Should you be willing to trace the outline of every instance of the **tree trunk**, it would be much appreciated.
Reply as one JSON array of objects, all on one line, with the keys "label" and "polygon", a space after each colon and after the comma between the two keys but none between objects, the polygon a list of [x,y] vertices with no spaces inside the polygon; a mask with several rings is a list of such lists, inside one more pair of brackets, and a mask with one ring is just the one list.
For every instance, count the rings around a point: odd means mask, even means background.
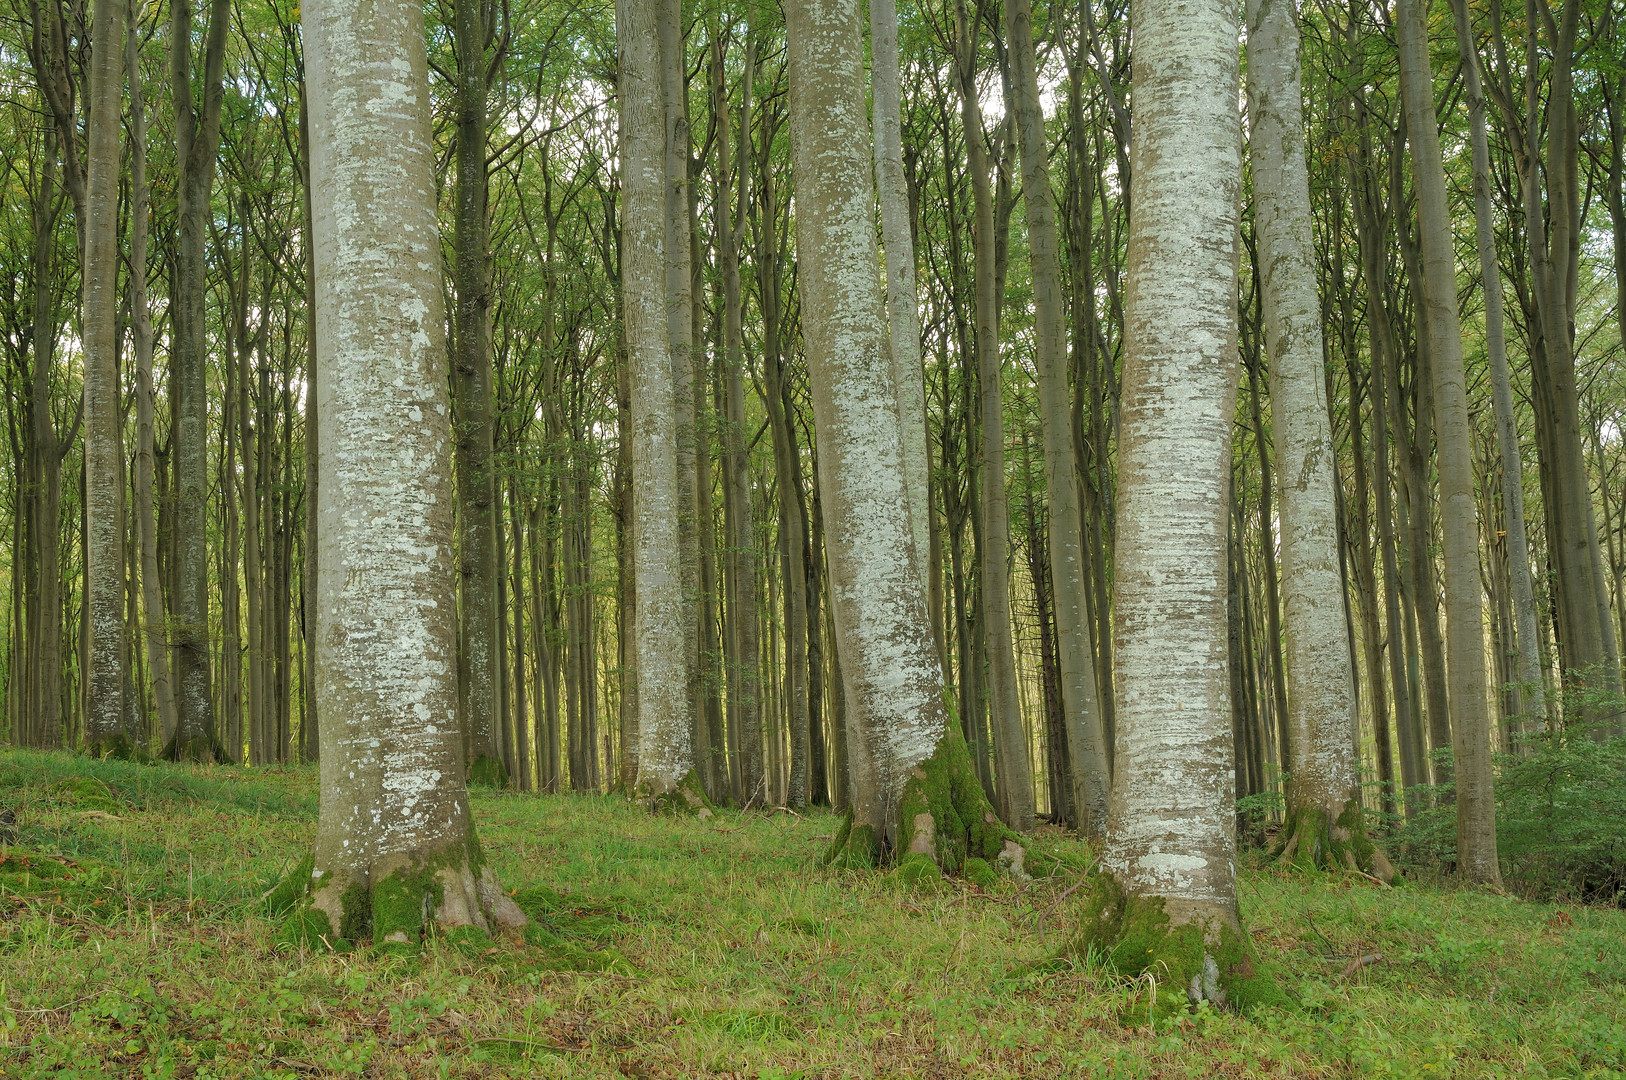
[{"label": "tree trunk", "polygon": [[118,368],[117,290],[121,80],[123,68],[125,6],[121,0],[94,0],[88,109],[88,140],[81,335],[84,363],[86,530],[85,588],[89,631],[85,739],[90,754],[130,755],[137,734],[127,728],[124,706],[127,647],[124,622],[125,550],[125,484]]},{"label": "tree trunk", "polygon": [[1304,151],[1299,36],[1295,4],[1281,0],[1248,0],[1247,13],[1249,133],[1265,335],[1270,358],[1272,416],[1277,475],[1282,484],[1281,521],[1289,739],[1287,817],[1280,856],[1300,865],[1324,867],[1344,864],[1370,872],[1374,863],[1365,833],[1358,773],[1356,711],[1335,494],[1336,453],[1328,413],[1307,164]]},{"label": "tree trunk", "polygon": [[1485,679],[1483,621],[1478,562],[1478,526],[1474,501],[1469,422],[1457,302],[1451,226],[1429,64],[1426,16],[1422,0],[1401,0],[1397,13],[1402,96],[1407,120],[1423,262],[1424,319],[1434,389],[1448,625],[1450,697],[1457,792],[1458,870],[1467,880],[1500,886],[1492,781],[1490,736]]},{"label": "tree trunk", "polygon": [[1005,0],[1016,125],[1020,141],[1025,211],[1034,290],[1035,341],[1049,514],[1047,520],[1049,570],[1053,593],[1061,694],[1071,782],[1070,799],[1078,815],[1076,826],[1087,835],[1098,839],[1105,830],[1111,775],[1096,688],[1093,642],[1088,617],[1080,499],[1067,372],[1066,328],[1055,205],[1048,165],[1049,152],[1039,94],[1030,0]]},{"label": "tree trunk", "polygon": [[454,533],[444,322],[423,16],[418,4],[388,3],[357,10],[323,0],[307,0],[301,12],[310,104],[317,305],[322,466],[319,597],[324,629],[318,639],[318,693],[330,706],[322,732],[322,801],[313,862],[305,864],[311,907],[297,931],[313,944],[317,933],[355,939],[369,932],[376,943],[415,942],[429,921],[447,927],[515,930],[527,922],[479,854],[464,787],[457,716]]},{"label": "tree trunk", "polygon": [[230,0],[212,0],[205,43],[202,111],[194,108],[191,74],[192,0],[176,0],[171,5],[171,88],[175,107],[177,230],[171,301],[171,371],[168,385],[173,414],[172,443],[175,467],[173,538],[176,561],[173,603],[177,725],[165,755],[177,760],[213,760],[217,749],[211,686],[208,584],[208,424],[207,391],[208,342],[205,303],[209,291],[205,244],[211,221],[211,193],[220,134],[225,45],[231,8]]},{"label": "tree trunk", "polygon": [[642,794],[657,798],[675,793],[693,770],[692,704],[689,681],[687,614],[676,520],[680,511],[674,364],[669,345],[666,253],[668,225],[665,158],[666,128],[657,9],[661,0],[618,0],[616,9],[622,154],[622,255],[624,327],[631,376],[633,559],[636,595],[635,630],[638,710],[638,786]]}]

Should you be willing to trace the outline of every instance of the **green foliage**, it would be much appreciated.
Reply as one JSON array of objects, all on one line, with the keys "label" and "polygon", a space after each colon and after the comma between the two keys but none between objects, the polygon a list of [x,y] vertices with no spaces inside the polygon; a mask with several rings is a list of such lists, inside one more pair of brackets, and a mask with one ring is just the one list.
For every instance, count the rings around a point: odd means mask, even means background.
[{"label": "green foliage", "polygon": [[[1578,723],[1556,731],[1526,736],[1518,753],[1498,755],[1496,787],[1498,847],[1506,886],[1527,897],[1621,904],[1626,895],[1626,745],[1626,738],[1593,739],[1594,728]],[[1456,812],[1453,787],[1447,785],[1425,789],[1429,807],[1400,830],[1401,852],[1412,867],[1436,873],[1449,869],[1456,856]]]}]

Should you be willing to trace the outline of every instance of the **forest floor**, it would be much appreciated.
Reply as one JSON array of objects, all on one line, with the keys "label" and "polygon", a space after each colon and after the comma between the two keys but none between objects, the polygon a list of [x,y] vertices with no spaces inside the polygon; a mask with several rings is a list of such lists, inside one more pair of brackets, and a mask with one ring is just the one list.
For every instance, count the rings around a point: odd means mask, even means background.
[{"label": "forest floor", "polygon": [[1027,887],[895,889],[882,874],[824,871],[816,859],[838,825],[831,813],[718,814],[708,821],[656,819],[617,798],[476,793],[472,802],[483,845],[502,877],[558,933],[554,945],[428,943],[420,956],[279,952],[255,899],[304,853],[316,823],[316,771],[147,766],[5,750],[0,755],[0,839],[0,958],[0,1077],[754,1077],[1430,1077],[1626,1075],[1626,911],[1539,903],[1414,883],[1389,891],[1357,877],[1304,877],[1249,864],[1242,872],[1243,914],[1257,944],[1302,1008],[1245,1018],[1206,1010],[1149,1031],[1119,1022],[1138,986],[1086,963],[1043,964],[1072,933],[1085,847],[1055,834],[1038,837],[1029,865],[1050,863],[1058,872]]}]

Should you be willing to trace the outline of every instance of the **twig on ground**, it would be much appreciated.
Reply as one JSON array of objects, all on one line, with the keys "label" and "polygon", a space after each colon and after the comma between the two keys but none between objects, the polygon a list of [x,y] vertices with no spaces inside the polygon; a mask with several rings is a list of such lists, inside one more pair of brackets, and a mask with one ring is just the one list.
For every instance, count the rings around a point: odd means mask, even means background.
[{"label": "twig on ground", "polygon": [[1367,967],[1387,961],[1382,953],[1374,953],[1356,957],[1344,969],[1342,974],[1346,978]]}]

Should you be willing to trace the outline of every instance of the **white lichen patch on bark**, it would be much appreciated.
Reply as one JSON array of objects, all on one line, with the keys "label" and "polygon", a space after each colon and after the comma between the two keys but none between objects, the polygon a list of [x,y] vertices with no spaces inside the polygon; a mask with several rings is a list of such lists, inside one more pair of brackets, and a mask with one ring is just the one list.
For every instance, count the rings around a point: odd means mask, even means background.
[{"label": "white lichen patch on bark", "polygon": [[1149,0],[1134,7],[1135,62],[1131,224],[1126,300],[1126,352],[1119,459],[1115,626],[1118,644],[1116,767],[1104,864],[1131,893],[1163,896],[1172,919],[1235,919],[1234,765],[1227,678],[1226,530],[1231,428],[1237,383],[1236,276],[1240,150],[1238,23],[1232,6],[1216,0]]},{"label": "white lichen patch on bark", "polygon": [[849,748],[855,819],[890,841],[891,817],[911,767],[932,754],[945,729],[940,665],[932,642],[924,585],[909,509],[904,443],[890,353],[885,347],[865,102],[859,12],[856,0],[798,0],[786,6],[793,172],[803,296],[804,327],[819,448],[819,476],[829,525],[827,535],[832,605],[849,705]]}]

